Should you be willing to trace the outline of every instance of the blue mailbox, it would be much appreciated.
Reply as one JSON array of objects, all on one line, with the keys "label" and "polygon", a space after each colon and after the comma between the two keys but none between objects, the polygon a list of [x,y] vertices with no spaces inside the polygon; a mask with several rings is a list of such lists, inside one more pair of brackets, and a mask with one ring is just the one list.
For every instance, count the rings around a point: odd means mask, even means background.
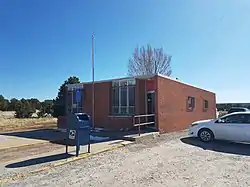
[{"label": "blue mailbox", "polygon": [[76,146],[76,156],[80,155],[79,154],[80,148],[81,143],[85,143],[88,142],[88,152],[90,152],[90,139],[91,121],[89,115],[88,115],[85,113],[76,113],[72,114],[72,113],[67,115],[67,136],[66,141],[67,139],[66,148],[66,153],[68,153],[68,145],[71,145]]}]

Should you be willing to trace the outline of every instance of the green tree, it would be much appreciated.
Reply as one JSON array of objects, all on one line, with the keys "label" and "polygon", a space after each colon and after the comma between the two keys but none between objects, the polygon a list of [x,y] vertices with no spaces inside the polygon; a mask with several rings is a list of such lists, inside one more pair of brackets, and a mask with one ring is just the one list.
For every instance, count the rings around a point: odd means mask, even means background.
[{"label": "green tree", "polygon": [[15,98],[12,98],[10,101],[10,102],[8,106],[8,110],[11,111],[15,111],[16,109],[17,104],[19,100]]},{"label": "green tree", "polygon": [[46,114],[52,114],[53,112],[53,100],[43,100],[45,101],[41,102],[41,106],[40,110],[38,114],[39,117],[42,117]]},{"label": "green tree", "polygon": [[0,95],[0,109],[1,111],[5,111],[8,110],[9,100],[4,98],[4,96],[2,95]]},{"label": "green tree", "polygon": [[38,99],[34,98],[30,98],[32,99],[28,99],[28,101],[33,109],[35,109],[39,110],[41,107],[41,103]]},{"label": "green tree", "polygon": [[22,99],[16,103],[15,116],[18,118],[30,118],[35,111],[30,104],[28,100]]},{"label": "green tree", "polygon": [[80,83],[80,79],[78,77],[72,76],[74,77],[70,77],[60,86],[58,94],[55,100],[54,99],[53,112],[54,110],[53,115],[54,117],[63,116],[65,115],[66,105],[65,106],[66,102],[66,85],[69,84],[73,84]]}]

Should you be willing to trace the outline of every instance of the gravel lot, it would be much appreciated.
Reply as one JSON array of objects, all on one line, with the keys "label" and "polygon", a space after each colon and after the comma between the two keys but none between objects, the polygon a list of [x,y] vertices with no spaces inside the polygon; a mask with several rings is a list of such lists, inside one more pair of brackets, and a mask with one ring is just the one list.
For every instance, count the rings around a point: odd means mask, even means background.
[{"label": "gravel lot", "polygon": [[216,142],[209,144],[205,144],[194,139],[184,138],[185,132],[175,133],[162,136],[154,140],[131,145],[114,151],[100,154],[87,159],[73,162],[53,169],[48,172],[43,172],[18,181],[14,181],[8,186],[92,186],[97,187],[106,186],[104,187],[143,186],[164,187],[169,186],[221,186],[250,186],[250,145],[221,142]]}]

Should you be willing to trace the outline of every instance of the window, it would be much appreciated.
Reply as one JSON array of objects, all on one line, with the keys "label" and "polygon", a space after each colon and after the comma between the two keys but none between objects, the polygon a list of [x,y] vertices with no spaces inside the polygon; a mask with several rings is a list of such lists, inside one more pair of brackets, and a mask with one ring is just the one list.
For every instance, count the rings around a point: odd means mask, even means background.
[{"label": "window", "polygon": [[72,90],[68,90],[67,95],[68,112],[73,113],[83,112],[83,100],[84,90],[82,89],[70,89]]},{"label": "window", "polygon": [[195,99],[196,98],[192,97],[189,96],[187,100],[187,111],[193,111],[195,107]]},{"label": "window", "polygon": [[248,114],[234,114],[232,115],[226,116],[219,119],[218,122],[221,123],[235,123],[233,124],[241,123],[239,124],[245,123],[250,124],[250,115]]},{"label": "window", "polygon": [[229,115],[231,116],[226,116],[222,118],[221,119],[222,122],[227,123],[242,123],[243,119],[244,116],[240,115]]},{"label": "window", "polygon": [[208,108],[208,101],[207,100],[203,100],[203,109],[205,112]]},{"label": "window", "polygon": [[244,116],[244,123],[250,124],[250,114],[243,114]]},{"label": "window", "polygon": [[112,101],[111,105],[112,107],[111,114],[116,115],[130,115],[135,113],[135,80],[133,79],[129,79],[131,80],[124,80],[114,81],[112,84],[111,101]]},{"label": "window", "polygon": [[244,112],[248,110],[247,108],[243,108],[237,107],[239,108],[234,107],[236,108],[232,108],[227,112],[229,113],[240,112]]},{"label": "window", "polygon": [[86,114],[79,114],[76,116],[80,119],[78,120],[89,121],[89,116]]}]

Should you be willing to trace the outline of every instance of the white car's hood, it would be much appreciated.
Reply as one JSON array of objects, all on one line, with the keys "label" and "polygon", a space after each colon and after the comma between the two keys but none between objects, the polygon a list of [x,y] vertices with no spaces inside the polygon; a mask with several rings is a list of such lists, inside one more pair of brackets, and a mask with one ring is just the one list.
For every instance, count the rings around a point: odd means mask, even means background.
[{"label": "white car's hood", "polygon": [[197,124],[209,122],[216,120],[214,119],[209,119],[205,120],[202,120],[193,122],[192,124]]}]

